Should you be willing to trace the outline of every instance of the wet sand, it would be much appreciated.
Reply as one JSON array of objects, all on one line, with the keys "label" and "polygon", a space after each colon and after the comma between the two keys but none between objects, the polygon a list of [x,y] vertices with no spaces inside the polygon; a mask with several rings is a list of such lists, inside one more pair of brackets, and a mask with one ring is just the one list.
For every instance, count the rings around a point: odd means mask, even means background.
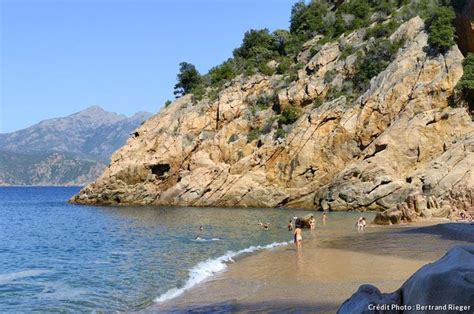
[{"label": "wet sand", "polygon": [[301,312],[334,313],[342,303],[354,293],[361,284],[369,283],[376,286],[384,292],[391,292],[397,289],[420,267],[443,256],[449,248],[457,244],[474,243],[474,225],[456,224],[433,225],[441,221],[433,221],[428,223],[407,226],[371,227],[360,233],[350,228],[345,230],[332,230],[326,226],[321,226],[314,232],[304,230],[303,250],[298,253],[292,245],[243,257],[231,264],[225,271],[174,299],[151,307],[149,311],[172,312],[194,311],[201,312],[243,312],[254,311],[277,312]]}]

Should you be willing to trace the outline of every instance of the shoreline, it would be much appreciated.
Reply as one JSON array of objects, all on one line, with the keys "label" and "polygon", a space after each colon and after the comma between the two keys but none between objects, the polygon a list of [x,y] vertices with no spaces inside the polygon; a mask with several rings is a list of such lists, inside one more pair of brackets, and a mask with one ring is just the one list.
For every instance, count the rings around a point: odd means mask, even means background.
[{"label": "shoreline", "polygon": [[[474,224],[454,223],[444,219],[433,219],[426,221],[403,225],[385,226],[372,225],[363,233],[351,232],[338,238],[328,239],[321,238],[318,234],[305,233],[302,253],[298,253],[292,244],[285,246],[261,250],[238,258],[238,262],[228,261],[226,267],[175,297],[160,303],[154,303],[142,312],[206,311],[243,311],[253,309],[264,311],[272,310],[281,311],[296,310],[304,312],[316,311],[332,313],[363,284],[368,283],[376,285],[384,292],[391,292],[397,289],[417,270],[424,265],[433,261],[444,255],[448,248],[458,243],[474,243]],[[395,235],[402,238],[410,239],[418,237],[427,237],[435,240],[433,247],[420,250],[421,246],[397,252],[388,252],[384,249],[368,248],[360,249],[366,241],[381,244],[383,235]],[[347,236],[356,238],[355,243],[347,243]],[[453,240],[450,235],[455,229],[459,235]],[[396,242],[387,244],[387,249]],[[324,226],[316,231],[323,232]],[[461,236],[465,241],[459,241]]]}]

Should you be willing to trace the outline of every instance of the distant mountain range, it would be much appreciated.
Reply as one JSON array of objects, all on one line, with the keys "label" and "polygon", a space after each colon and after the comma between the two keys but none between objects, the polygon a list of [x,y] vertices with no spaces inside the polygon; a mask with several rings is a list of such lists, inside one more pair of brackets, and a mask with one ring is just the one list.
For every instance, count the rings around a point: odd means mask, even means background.
[{"label": "distant mountain range", "polygon": [[130,117],[107,111],[97,106],[92,106],[80,112],[64,117],[45,120],[25,129],[10,133],[0,134],[0,185],[82,185],[95,179],[97,175],[101,173],[110,159],[111,154],[125,143],[131,132],[153,114],[146,112],[139,112]]}]

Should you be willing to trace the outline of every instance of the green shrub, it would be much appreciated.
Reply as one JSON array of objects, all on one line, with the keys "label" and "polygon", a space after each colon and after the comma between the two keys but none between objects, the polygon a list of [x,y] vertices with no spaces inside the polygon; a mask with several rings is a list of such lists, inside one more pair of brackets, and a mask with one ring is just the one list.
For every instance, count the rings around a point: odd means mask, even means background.
[{"label": "green shrub", "polygon": [[365,39],[368,39],[372,37],[376,38],[383,38],[387,37],[393,33],[398,27],[400,25],[394,20],[389,21],[391,22],[385,23],[380,23],[368,29],[366,34]]},{"label": "green shrub", "polygon": [[261,58],[265,60],[274,55],[275,51],[274,39],[270,34],[268,29],[263,29],[259,30],[251,29],[244,34],[243,42],[239,48],[235,49],[233,53],[235,57],[240,57],[244,59]]},{"label": "green shrub", "polygon": [[334,79],[336,75],[336,71],[332,69],[333,70],[328,70],[324,75],[324,83],[326,84],[331,83]]},{"label": "green shrub", "polygon": [[275,120],[275,118],[269,118],[266,122],[261,131],[262,131],[262,134],[267,134],[271,132],[273,128],[273,124]]},{"label": "green shrub", "polygon": [[308,39],[316,33],[325,33],[326,27],[323,17],[327,14],[329,8],[328,4],[322,1],[311,1],[308,5],[303,1],[299,1],[293,5],[291,13],[290,24],[290,33],[295,34],[299,34],[303,35],[303,38]]},{"label": "green shrub", "polygon": [[440,6],[435,8],[431,15],[426,22],[426,24],[429,36],[428,38],[428,42],[431,48],[437,53],[444,53],[448,51],[455,43],[456,36],[455,33],[455,28],[453,24],[455,16],[453,8],[449,7]]},{"label": "green shrub", "polygon": [[191,90],[192,94],[192,102],[195,103],[202,100],[205,94],[205,88],[203,85],[199,85],[197,86]]},{"label": "green shrub", "polygon": [[291,58],[285,57],[281,59],[276,69],[276,73],[279,74],[286,74],[289,70],[292,63]]},{"label": "green shrub", "polygon": [[288,125],[292,124],[298,120],[298,119],[301,115],[301,109],[292,105],[288,105],[290,106],[285,107],[281,114],[281,115],[278,120],[279,125]]},{"label": "green shrub", "polygon": [[274,137],[275,140],[279,138],[285,139],[283,138],[285,138],[287,134],[282,128],[278,128],[275,132],[273,137]]},{"label": "green shrub", "polygon": [[469,53],[463,62],[463,68],[464,72],[463,75],[458,83],[457,87],[462,90],[466,97],[466,98],[471,106],[474,105],[474,53]]},{"label": "green shrub", "polygon": [[264,75],[269,76],[273,76],[271,75],[275,74],[275,69],[272,68],[266,65],[268,64],[264,63],[259,66],[259,72],[263,74]]},{"label": "green shrub", "polygon": [[249,143],[259,138],[261,134],[261,130],[257,128],[253,128],[255,129],[251,129],[247,135],[247,143]]},{"label": "green shrub", "polygon": [[346,45],[340,55],[340,58],[344,60],[345,59],[349,56],[356,52],[353,46],[351,45]]},{"label": "green shrub", "polygon": [[257,99],[256,103],[255,104],[259,109],[264,110],[272,106],[275,101],[275,95],[271,95],[263,94],[265,95],[260,95]]},{"label": "green shrub", "polygon": [[357,85],[354,87],[360,92],[367,89],[371,78],[377,75],[386,68],[395,57],[397,51],[403,44],[403,40],[392,42],[385,39],[377,42],[371,47],[368,50],[364,56],[358,59],[356,66],[356,71],[353,80]]},{"label": "green shrub", "polygon": [[208,75],[210,79],[210,83],[214,86],[220,86],[224,84],[224,83],[233,79],[236,75],[236,74],[232,60],[229,60],[218,66],[212,68],[208,73]]},{"label": "green shrub", "polygon": [[168,107],[172,102],[169,100],[168,99],[165,103],[165,107]]},{"label": "green shrub", "polygon": [[314,101],[313,102],[313,107],[314,109],[318,108],[323,104],[323,100],[320,97],[316,97]]},{"label": "green shrub", "polygon": [[342,89],[337,86],[331,85],[329,88],[327,93],[326,94],[326,99],[330,101],[338,98],[341,96],[345,96],[345,94],[342,90]]},{"label": "green shrub", "polygon": [[210,101],[214,101],[217,100],[220,90],[217,88],[210,88],[210,89],[207,94],[208,97]]}]

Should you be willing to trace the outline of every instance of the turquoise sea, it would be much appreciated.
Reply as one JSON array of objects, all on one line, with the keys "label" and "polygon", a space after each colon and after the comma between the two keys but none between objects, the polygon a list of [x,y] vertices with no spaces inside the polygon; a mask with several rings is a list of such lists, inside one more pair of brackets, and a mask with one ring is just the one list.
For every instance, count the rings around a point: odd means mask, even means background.
[{"label": "turquoise sea", "polygon": [[[0,192],[0,313],[10,312],[107,311],[138,311],[158,302],[173,298],[225,268],[227,263],[233,262],[235,257],[285,244],[292,238],[286,227],[290,217],[306,215],[308,211],[280,209],[163,208],[141,207],[106,207],[71,205],[66,202],[72,195],[79,191],[79,187],[1,187]],[[257,227],[258,220],[271,223],[270,229],[265,231]]]}]

